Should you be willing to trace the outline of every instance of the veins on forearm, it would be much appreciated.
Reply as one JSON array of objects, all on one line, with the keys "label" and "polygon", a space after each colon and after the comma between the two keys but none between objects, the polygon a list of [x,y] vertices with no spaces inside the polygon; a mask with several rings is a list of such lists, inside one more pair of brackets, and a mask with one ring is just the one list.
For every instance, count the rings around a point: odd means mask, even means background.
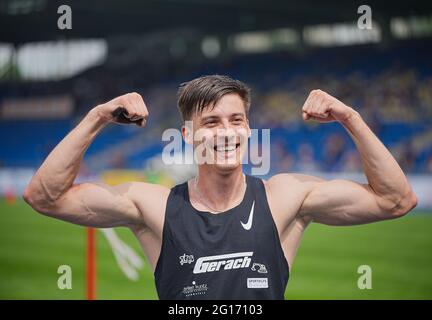
[{"label": "veins on forearm", "polygon": [[52,194],[52,189],[46,185],[46,183],[43,178],[39,178],[38,180],[43,194],[43,199],[48,203],[46,204],[51,204],[55,203],[61,195],[62,194],[58,193],[55,195]]}]

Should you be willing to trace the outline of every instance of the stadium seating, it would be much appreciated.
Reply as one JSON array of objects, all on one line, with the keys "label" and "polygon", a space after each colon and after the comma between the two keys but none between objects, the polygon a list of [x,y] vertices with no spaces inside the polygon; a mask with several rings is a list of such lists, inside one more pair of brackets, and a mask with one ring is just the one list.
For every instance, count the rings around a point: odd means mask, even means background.
[{"label": "stadium seating", "polygon": [[[37,167],[48,153],[86,112],[93,105],[101,101],[94,99],[108,99],[114,95],[134,90],[142,93],[150,110],[150,122],[145,131],[131,126],[110,126],[99,135],[86,154],[86,159],[98,159],[99,165],[92,168],[101,169],[114,165],[142,169],[147,159],[162,151],[161,132],[168,127],[180,127],[179,115],[175,107],[177,85],[199,75],[215,73],[227,74],[245,81],[253,87],[253,99],[251,115],[251,125],[256,128],[272,128],[273,148],[278,150],[272,166],[273,171],[290,170],[307,170],[302,164],[309,163],[309,169],[337,171],[360,171],[361,167],[352,143],[341,127],[335,124],[322,125],[306,124],[301,121],[300,109],[310,90],[317,87],[325,90],[358,109],[377,134],[399,159],[404,159],[402,164],[408,172],[432,172],[432,140],[431,135],[432,109],[432,65],[428,54],[432,48],[432,43],[414,41],[400,44],[388,51],[384,48],[363,46],[339,48],[316,49],[302,55],[284,52],[265,54],[238,56],[224,62],[210,63],[188,73],[165,78],[157,83],[149,85],[148,80],[140,72],[131,73],[120,79],[109,78],[100,67],[82,74],[61,84],[57,88],[48,90],[41,85],[27,87],[24,91],[27,97],[68,91],[72,84],[81,82],[90,83],[99,77],[106,79],[99,84],[100,97],[82,94],[80,90],[70,90],[76,102],[76,113],[74,119],[62,120],[0,122],[0,131],[3,147],[0,152],[0,165],[10,167]],[[0,98],[13,96],[14,90],[0,90]],[[108,160],[115,155],[122,157],[121,161],[114,164]],[[124,81],[134,84],[125,89]]]}]

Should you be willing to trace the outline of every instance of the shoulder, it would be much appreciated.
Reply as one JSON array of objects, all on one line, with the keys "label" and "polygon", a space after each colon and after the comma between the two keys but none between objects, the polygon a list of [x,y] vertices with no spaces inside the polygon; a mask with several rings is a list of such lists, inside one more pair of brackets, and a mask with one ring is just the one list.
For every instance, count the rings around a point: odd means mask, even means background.
[{"label": "shoulder", "polygon": [[283,204],[287,201],[291,202],[293,201],[298,202],[302,202],[307,193],[322,179],[311,176],[301,174],[291,173],[283,173],[272,176],[269,180],[265,181],[263,180],[266,192],[269,199],[277,202]]},{"label": "shoulder", "polygon": [[167,187],[162,185],[150,183],[142,182],[138,182],[132,181],[134,182],[128,182],[124,184],[124,187],[127,188],[127,193],[130,198],[135,201],[146,200],[161,201],[165,201],[170,193],[170,189]]},{"label": "shoulder", "polygon": [[303,174],[295,173],[283,173],[281,174],[277,174],[273,176],[267,181],[263,180],[266,187],[266,190],[275,192],[282,189],[293,188],[299,188],[299,191],[306,191],[317,184],[324,181],[324,180],[318,177]]},{"label": "shoulder", "polygon": [[276,223],[280,225],[283,231],[294,219],[298,218],[298,214],[305,199],[309,192],[318,184],[323,181],[325,181],[320,178],[303,174],[291,173],[276,174],[266,181],[263,180],[270,208]]},{"label": "shoulder", "polygon": [[127,194],[130,199],[140,211],[143,215],[145,220],[152,219],[160,219],[164,214],[168,197],[171,189],[165,186],[151,183],[141,182],[128,182],[126,184],[128,188]]}]

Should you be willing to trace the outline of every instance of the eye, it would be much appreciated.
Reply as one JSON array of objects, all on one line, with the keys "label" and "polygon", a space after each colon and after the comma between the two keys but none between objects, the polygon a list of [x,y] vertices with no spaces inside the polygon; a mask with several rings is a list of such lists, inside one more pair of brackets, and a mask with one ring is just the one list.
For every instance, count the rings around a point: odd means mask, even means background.
[{"label": "eye", "polygon": [[243,118],[239,118],[241,117],[237,118],[234,118],[232,122],[235,124],[241,124],[243,122]]},{"label": "eye", "polygon": [[209,127],[215,126],[217,123],[215,120],[208,120],[210,121],[206,121],[204,124],[204,126]]}]

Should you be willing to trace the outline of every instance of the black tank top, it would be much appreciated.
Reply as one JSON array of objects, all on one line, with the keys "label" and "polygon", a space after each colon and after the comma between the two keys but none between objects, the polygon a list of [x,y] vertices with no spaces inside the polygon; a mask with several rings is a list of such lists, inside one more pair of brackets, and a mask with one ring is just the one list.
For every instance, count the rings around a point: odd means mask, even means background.
[{"label": "black tank top", "polygon": [[283,252],[277,230],[268,205],[263,180],[246,175],[247,188],[243,200],[239,205],[223,213],[214,214],[197,210],[190,203],[187,181],[172,188],[167,201],[161,251],[154,274],[159,299],[283,299],[289,275],[289,267]]}]

